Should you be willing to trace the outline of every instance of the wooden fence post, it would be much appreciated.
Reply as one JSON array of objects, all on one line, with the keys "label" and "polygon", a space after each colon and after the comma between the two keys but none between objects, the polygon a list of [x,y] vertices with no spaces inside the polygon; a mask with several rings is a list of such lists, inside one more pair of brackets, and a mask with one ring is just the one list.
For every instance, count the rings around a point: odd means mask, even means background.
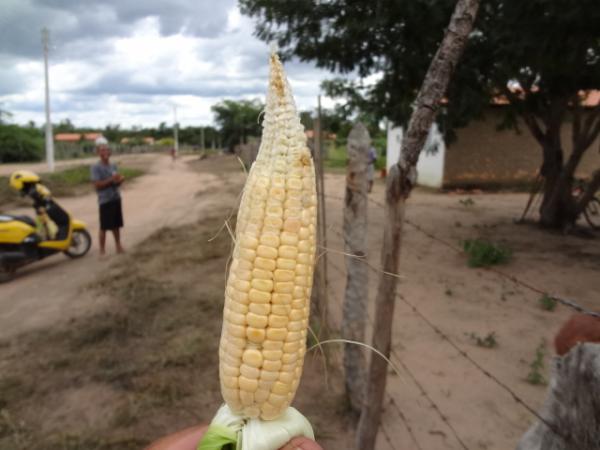
[{"label": "wooden fence post", "polygon": [[549,385],[548,396],[542,409],[541,416],[545,421],[539,420],[527,431],[518,444],[517,450],[596,450],[600,448],[600,344],[585,343],[575,347],[563,357],[556,357],[553,362],[553,369],[552,380]]},{"label": "wooden fence post", "polygon": [[[367,229],[368,179],[367,174],[369,150],[371,141],[367,128],[358,121],[349,133],[347,145],[347,157],[346,186],[344,203],[343,226],[347,274],[342,323],[342,338],[364,343],[367,312],[368,294],[368,267],[360,258],[367,258]],[[365,360],[363,349],[357,346],[346,344],[344,350],[345,387],[351,408],[355,413],[360,413],[365,383]]]},{"label": "wooden fence post", "polygon": [[[445,35],[429,67],[415,102],[415,109],[410,119],[398,163],[391,167],[386,184],[384,235],[381,253],[382,272],[380,272],[376,301],[375,323],[373,337],[373,346],[389,358],[391,347],[391,335],[394,312],[396,288],[396,278],[387,274],[397,274],[401,247],[402,227],[406,200],[416,180],[416,164],[432,124],[448,86],[450,78],[463,50],[474,23],[480,0],[458,0]],[[380,422],[387,375],[387,362],[374,355],[370,360],[364,401],[356,437],[357,450],[370,450],[374,449]]]},{"label": "wooden fence post", "polygon": [[311,304],[316,314],[311,314],[312,318],[317,318],[318,323],[315,324],[318,326],[317,334],[320,339],[326,338],[328,326],[327,311],[327,255],[326,250],[327,246],[326,231],[325,197],[324,188],[324,175],[321,128],[321,112],[320,97],[319,95],[318,104],[317,118],[314,122],[314,147],[313,152],[316,175],[316,186],[318,202],[317,213],[317,252],[318,258],[316,262],[313,291],[311,297]]}]

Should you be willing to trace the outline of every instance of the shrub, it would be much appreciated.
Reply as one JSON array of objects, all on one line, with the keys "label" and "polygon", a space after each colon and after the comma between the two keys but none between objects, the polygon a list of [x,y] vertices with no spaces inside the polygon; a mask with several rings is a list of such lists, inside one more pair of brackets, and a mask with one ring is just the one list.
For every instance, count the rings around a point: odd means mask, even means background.
[{"label": "shrub", "polygon": [[23,128],[16,125],[4,125],[0,124],[0,163],[20,162],[29,161],[38,161],[42,159],[44,150],[44,140],[40,131],[34,128]]},{"label": "shrub", "polygon": [[463,242],[463,248],[468,256],[468,265],[471,267],[486,267],[505,263],[511,258],[511,250],[501,245],[494,244],[488,241],[480,239],[470,239]]},{"label": "shrub", "polygon": [[557,303],[557,301],[553,298],[546,294],[543,295],[543,296],[539,298],[539,304],[541,308],[542,309],[548,311],[554,311],[556,307]]}]

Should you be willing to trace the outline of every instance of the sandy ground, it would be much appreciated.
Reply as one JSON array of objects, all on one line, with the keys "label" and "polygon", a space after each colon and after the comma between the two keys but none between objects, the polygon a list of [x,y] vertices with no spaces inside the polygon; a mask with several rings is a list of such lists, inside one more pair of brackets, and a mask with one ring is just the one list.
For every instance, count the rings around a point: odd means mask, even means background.
[{"label": "sandy ground", "polygon": [[[545,340],[545,377],[549,378],[553,336],[570,312],[560,306],[553,312],[543,311],[538,304],[539,295],[489,271],[469,268],[464,256],[407,226],[405,230],[399,292],[429,320],[481,365],[535,409],[541,406],[546,387],[530,385],[525,380],[538,347]],[[511,449],[534,418],[506,392],[451,347],[417,314],[405,303],[398,300],[394,317],[393,360],[401,367],[400,375],[389,375],[383,426],[378,441],[377,449]],[[588,309],[600,309],[596,293],[600,290],[600,240],[544,232],[530,225],[514,225],[512,219],[519,216],[526,201],[525,194],[450,195],[417,190],[409,202],[407,218],[457,247],[462,239],[482,237],[503,243],[514,251],[512,261],[500,269],[545,290],[575,299]],[[89,297],[83,288],[121,257],[113,256],[100,261],[95,247],[89,256],[77,261],[55,256],[20,271],[16,279],[0,286],[0,339],[10,338],[34,329],[48,327],[99,309],[104,305],[102,298]],[[145,156],[152,159],[149,173],[126,186],[123,193],[126,225],[123,243],[132,247],[162,226],[194,222],[206,211],[224,203],[220,178],[210,172],[194,172],[182,161],[172,166],[166,156]],[[328,174],[326,178],[329,261],[330,317],[339,324],[344,285],[344,257],[333,251],[344,249],[340,236],[342,220],[343,175]],[[97,210],[94,195],[59,200],[73,215],[87,222],[93,235],[97,234]],[[382,210],[373,204],[369,204],[369,261],[377,267],[381,243]],[[484,337],[493,332],[499,345],[490,349],[479,347],[469,335]],[[448,421],[444,422],[403,366],[407,368]],[[372,317],[377,278],[370,272],[370,313]],[[383,201],[383,186],[379,181],[370,197],[378,201]],[[458,202],[468,197],[475,201],[470,207]]]},{"label": "sandy ground", "polygon": [[[468,268],[465,256],[431,239],[411,226],[406,225],[400,267],[402,278],[397,291],[481,366],[507,385],[528,404],[537,410],[545,397],[545,386],[534,386],[525,381],[538,347],[544,341],[545,353],[543,375],[548,379],[553,350],[552,338],[571,312],[559,305],[554,312],[543,311],[538,304],[540,295],[487,270]],[[395,308],[392,358],[401,369],[400,375],[389,375],[383,428],[378,438],[377,449],[464,449],[458,440],[462,440],[468,449],[512,449],[534,419],[528,411],[441,338],[409,305],[398,299]],[[441,194],[417,190],[408,203],[407,218],[442,239],[458,247],[461,240],[481,237],[505,244],[513,251],[512,261],[499,269],[548,292],[574,299],[587,309],[600,309],[598,294],[600,287],[600,240],[547,233],[532,225],[515,225],[512,219],[520,217],[528,195],[515,193],[467,195]],[[344,181],[341,175],[328,175],[326,179],[328,242],[329,249],[341,250],[342,202],[343,192]],[[334,252],[328,254],[331,316],[339,321],[345,281],[344,257]],[[382,234],[382,208],[369,202],[369,261],[378,268]],[[471,332],[482,338],[494,332],[498,346],[490,349],[477,346]],[[373,310],[378,274],[369,271],[370,317],[374,317]],[[449,423],[445,423],[402,365],[406,366]],[[383,183],[378,183],[370,197],[376,201],[383,202]],[[459,202],[469,197],[475,202],[470,207]]]},{"label": "sandy ground", "polygon": [[[0,340],[39,327],[43,327],[95,309],[102,303],[100,299],[90,298],[80,292],[80,288],[88,283],[110,265],[117,256],[113,254],[105,259],[100,259],[97,251],[98,213],[95,193],[85,196],[57,199],[73,216],[87,223],[94,240],[93,247],[88,256],[78,260],[71,260],[59,254],[18,270],[16,279],[0,285]],[[220,184],[218,177],[209,173],[192,172],[186,163],[193,157],[182,158],[172,165],[169,157],[164,155],[129,155],[115,159],[125,164],[138,160],[149,165],[148,173],[125,186],[122,192],[125,224],[122,241],[127,248],[141,241],[154,231],[165,226],[193,222],[204,212],[219,202],[217,195],[204,196],[200,194],[208,192],[214,193]],[[114,254],[114,244],[111,236],[107,236],[107,251]],[[13,165],[1,165],[0,173],[8,173],[14,169]],[[17,209],[7,213],[32,214],[30,209]],[[26,168],[39,171],[44,164],[35,164]],[[68,166],[74,162],[60,163]],[[79,164],[84,160],[75,160]]]}]

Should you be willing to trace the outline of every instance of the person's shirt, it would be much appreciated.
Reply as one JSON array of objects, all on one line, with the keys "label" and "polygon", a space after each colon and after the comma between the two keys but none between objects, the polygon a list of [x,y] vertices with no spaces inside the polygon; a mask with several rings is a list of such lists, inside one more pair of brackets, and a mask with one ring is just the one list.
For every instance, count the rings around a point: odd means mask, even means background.
[{"label": "person's shirt", "polygon": [[[91,181],[93,182],[105,180],[112,177],[117,172],[117,168],[115,164],[103,164],[101,161],[91,166]],[[98,199],[98,204],[103,204],[120,199],[119,187],[113,183],[101,189],[97,189]]]},{"label": "person's shirt", "polygon": [[376,162],[377,156],[376,151],[374,147],[370,147],[369,152],[369,159],[368,163],[370,164],[374,164],[375,160]]}]

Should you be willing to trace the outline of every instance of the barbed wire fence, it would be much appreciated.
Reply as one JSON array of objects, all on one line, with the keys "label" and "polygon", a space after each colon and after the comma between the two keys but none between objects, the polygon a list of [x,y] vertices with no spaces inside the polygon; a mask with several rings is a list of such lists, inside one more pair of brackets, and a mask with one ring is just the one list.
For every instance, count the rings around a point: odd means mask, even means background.
[{"label": "barbed wire fence", "polygon": [[[600,313],[588,309],[583,307],[576,301],[549,292],[536,286],[529,282],[525,281],[514,275],[505,272],[494,267],[485,267],[481,269],[495,274],[509,280],[522,287],[537,294],[544,295],[560,304],[577,312],[595,317],[600,318]],[[437,236],[413,221],[405,217],[404,222],[430,239],[455,251],[456,253],[463,254],[464,252],[460,247]],[[368,201],[384,210],[385,206],[383,203],[369,197]],[[343,200],[342,197],[327,195],[327,198],[338,200]]]},{"label": "barbed wire fence", "polygon": [[[518,404],[557,435],[566,438],[560,430],[537,412],[537,410],[516,393],[509,385],[501,380],[493,373],[477,361],[462,348],[437,325],[402,294],[396,293],[397,298],[409,308],[431,329],[455,351],[467,363],[508,394]],[[495,274],[537,294],[544,295],[554,300],[558,303],[574,311],[596,317],[600,317],[599,313],[584,308],[576,301],[552,294],[525,281],[516,276],[492,267],[482,269]],[[436,403],[419,380],[392,347],[391,354],[393,362],[397,362],[431,406],[432,409],[448,428],[463,450],[470,450],[454,427],[447,416]],[[405,223],[432,240],[451,249],[460,254],[464,253],[461,248],[446,240],[440,238],[413,221],[405,218]],[[389,403],[393,406],[408,432],[413,442],[418,449],[422,448],[417,439],[415,434],[394,397],[388,391]],[[402,278],[399,274],[386,273],[371,263],[363,256],[355,256],[339,251],[343,255],[357,258],[362,261],[375,273]],[[331,221],[327,229],[343,240],[345,235],[338,230],[340,226]],[[345,270],[336,265],[330,258],[328,265],[345,277]],[[384,204],[369,197],[369,201],[381,208],[385,208]],[[326,195],[327,198],[343,201],[342,197]],[[341,307],[342,301],[332,292],[332,296]],[[367,319],[370,325],[374,326],[373,320],[367,312]],[[383,437],[390,443],[386,430]],[[327,251],[333,251],[337,253],[334,249],[323,249]]]}]

